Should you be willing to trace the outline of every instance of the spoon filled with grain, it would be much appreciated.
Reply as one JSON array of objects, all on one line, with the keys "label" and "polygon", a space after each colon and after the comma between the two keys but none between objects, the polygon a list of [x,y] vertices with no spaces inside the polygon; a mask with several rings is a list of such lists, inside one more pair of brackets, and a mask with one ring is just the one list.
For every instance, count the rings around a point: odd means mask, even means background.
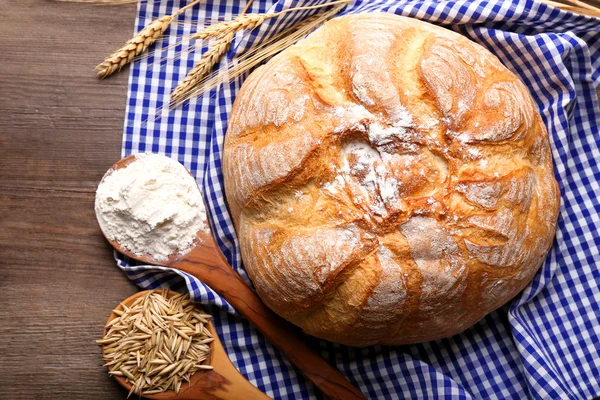
[{"label": "spoon filled with grain", "polygon": [[171,267],[185,272],[199,279],[220,295],[287,356],[290,361],[329,398],[343,400],[364,399],[363,395],[334,367],[329,364],[306,344],[302,338],[300,330],[273,313],[228,263],[220,251],[212,235],[205,208],[202,194],[195,180],[183,165],[167,157],[155,154],[139,154],[124,158],[112,166],[100,182],[96,195],[96,215],[103,234],[117,251],[129,257],[148,264]]},{"label": "spoon filled with grain", "polygon": [[103,338],[97,341],[102,347],[103,358],[110,374],[131,393],[154,399],[225,399],[240,400],[269,398],[243,377],[231,363],[210,321],[210,316],[197,307],[187,295],[167,290],[150,290],[139,292],[122,302],[111,314],[106,325]]}]

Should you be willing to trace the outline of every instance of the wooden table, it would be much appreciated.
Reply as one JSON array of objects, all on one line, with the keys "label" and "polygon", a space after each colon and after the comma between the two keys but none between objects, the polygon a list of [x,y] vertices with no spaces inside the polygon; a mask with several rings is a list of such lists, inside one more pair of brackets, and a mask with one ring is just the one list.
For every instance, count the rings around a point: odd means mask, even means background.
[{"label": "wooden table", "polygon": [[137,289],[114,264],[111,249],[102,236],[96,224],[93,207],[95,189],[104,172],[120,157],[120,152],[127,85],[127,71],[103,81],[96,79],[93,69],[103,58],[131,37],[135,15],[135,5],[112,7],[49,2],[45,0],[6,1],[0,7],[0,235],[0,399],[124,399],[127,393],[107,376],[95,338],[99,338],[110,310]]},{"label": "wooden table", "polygon": [[102,335],[102,329],[111,309],[137,289],[115,265],[111,249],[102,236],[96,224],[93,206],[95,189],[103,174],[120,156],[128,72],[119,74],[104,81],[97,80],[92,68],[132,35],[136,9],[135,5],[113,7],[58,3],[42,0],[3,1],[0,9],[0,245],[0,399],[124,399],[127,393],[110,378],[103,367],[99,347],[93,342]]}]

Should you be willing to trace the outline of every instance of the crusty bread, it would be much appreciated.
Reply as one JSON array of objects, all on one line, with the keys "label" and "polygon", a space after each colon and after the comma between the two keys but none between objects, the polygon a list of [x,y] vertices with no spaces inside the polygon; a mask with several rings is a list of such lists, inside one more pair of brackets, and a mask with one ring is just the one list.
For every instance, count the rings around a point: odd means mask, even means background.
[{"label": "crusty bread", "polygon": [[554,175],[546,129],[525,86],[488,51],[456,33],[420,21],[383,13],[350,15],[330,21],[303,41],[279,54],[252,74],[241,88],[232,111],[225,144],[223,171],[227,197],[237,230],[243,261],[259,295],[269,307],[313,336],[353,346],[414,343],[446,337],[462,331],[515,296],[531,280],[552,244],[559,207],[559,191]]}]

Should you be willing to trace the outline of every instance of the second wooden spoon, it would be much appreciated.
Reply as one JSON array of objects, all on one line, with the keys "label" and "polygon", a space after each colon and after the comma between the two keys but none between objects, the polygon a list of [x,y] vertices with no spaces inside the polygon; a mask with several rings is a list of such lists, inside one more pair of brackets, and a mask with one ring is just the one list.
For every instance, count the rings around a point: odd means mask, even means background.
[{"label": "second wooden spoon", "polygon": [[[271,399],[255,387],[235,368],[229,359],[211,322],[205,325],[214,339],[210,344],[211,352],[207,363],[212,366],[214,370],[201,370],[192,375],[189,382],[182,385],[179,394],[171,390],[158,394],[144,395],[144,397],[157,400],[245,400],[249,399],[256,400],[267,400]],[[130,306],[138,298],[145,295],[151,291],[141,291],[131,296],[119,304],[116,310],[123,311],[123,305]],[[124,377],[115,376],[116,381],[130,391],[132,386]],[[176,292],[157,290],[165,296],[176,294]],[[108,319],[108,324],[118,315],[113,312]],[[105,329],[105,335],[109,329]]]}]

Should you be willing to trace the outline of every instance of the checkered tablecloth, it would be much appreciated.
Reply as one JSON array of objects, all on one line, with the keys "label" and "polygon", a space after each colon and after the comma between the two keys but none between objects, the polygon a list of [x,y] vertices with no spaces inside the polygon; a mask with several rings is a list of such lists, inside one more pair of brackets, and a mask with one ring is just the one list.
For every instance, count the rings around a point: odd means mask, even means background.
[{"label": "checkered tablecloth", "polygon": [[[510,304],[494,312],[463,333],[447,339],[417,345],[393,347],[350,348],[307,337],[308,341],[370,399],[425,398],[490,399],[588,399],[600,395],[600,150],[600,107],[596,90],[600,84],[600,20],[564,12],[532,0],[465,1],[364,1],[356,0],[342,13],[354,13],[381,10],[427,21],[454,30],[489,49],[528,86],[548,128],[562,200],[556,240],[547,260],[531,284]],[[247,280],[224,195],[221,168],[222,147],[232,103],[245,75],[157,119],[157,110],[168,105],[169,94],[202,54],[198,51],[177,56],[179,48],[170,46],[199,27],[195,21],[238,14],[245,1],[207,0],[182,15],[156,47],[152,57],[135,64],[130,71],[128,106],[124,128],[123,155],[140,152],[156,152],[176,158],[192,171],[203,188],[213,231],[227,260]],[[274,399],[320,398],[312,385],[244,319],[211,289],[184,273],[160,267],[138,265],[117,254],[117,264],[142,288],[168,287],[188,291],[215,316],[215,325],[233,363],[250,381]],[[269,21],[250,34],[238,35],[228,55],[230,59],[313,12],[292,13]],[[185,1],[140,2],[137,28],[184,5]],[[299,5],[315,5],[322,1],[255,0],[249,12],[277,11]]]}]

